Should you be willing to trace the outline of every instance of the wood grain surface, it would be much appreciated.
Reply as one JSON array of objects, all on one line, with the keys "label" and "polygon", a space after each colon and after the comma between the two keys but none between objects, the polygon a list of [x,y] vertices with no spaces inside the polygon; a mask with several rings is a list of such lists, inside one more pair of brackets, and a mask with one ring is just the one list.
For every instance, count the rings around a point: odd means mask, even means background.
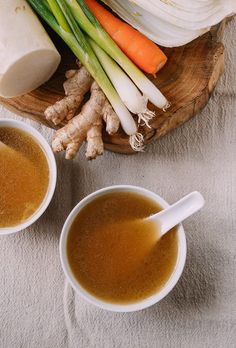
[{"label": "wood grain surface", "polygon": [[[151,109],[155,110],[156,115],[151,124],[151,128],[145,127],[140,127],[140,131],[145,135],[145,142],[146,144],[164,135],[170,131],[188,120],[195,115],[206,105],[215,86],[224,69],[224,47],[221,41],[225,23],[223,22],[215,27],[209,32],[185,46],[175,48],[163,49],[168,57],[168,62],[164,68],[159,72],[156,78],[149,77],[158,87],[171,103],[171,106],[166,113],[150,105]],[[65,79],[64,75],[66,70],[75,67],[75,58],[68,48],[64,46],[60,39],[56,38],[56,45],[62,56],[62,61],[57,71],[51,79],[46,83],[30,93],[16,98],[6,99],[0,97],[0,101],[5,107],[18,114],[38,121],[50,127],[54,127],[44,118],[44,109],[64,96],[62,84]],[[133,153],[128,142],[128,138],[121,129],[116,135],[110,136],[104,132],[103,136],[106,149],[116,152],[125,153]]]}]

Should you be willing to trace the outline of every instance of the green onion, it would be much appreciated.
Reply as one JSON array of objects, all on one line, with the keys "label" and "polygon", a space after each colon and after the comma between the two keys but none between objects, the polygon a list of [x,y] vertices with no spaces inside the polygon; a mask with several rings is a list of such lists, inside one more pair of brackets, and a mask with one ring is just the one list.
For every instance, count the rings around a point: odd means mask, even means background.
[{"label": "green onion", "polygon": [[80,27],[109,55],[115,60],[130,77],[136,85],[144,95],[148,99],[155,105],[160,108],[165,109],[169,107],[169,104],[167,100],[154,84],[152,83],[120,49],[100,24],[96,18],[92,13],[86,4],[84,0],[65,0],[70,7],[72,12]]},{"label": "green onion", "polygon": [[64,0],[48,0],[48,5],[44,1],[32,0],[27,0],[35,10],[47,23],[64,41],[71,49],[75,55],[86,68],[101,88],[110,102],[120,120],[122,127],[127,134],[130,135],[130,142],[134,149],[139,149],[135,141],[137,134],[137,126],[132,116],[124,104],[105,73],[91,47],[78,25]]},{"label": "green onion", "polygon": [[148,127],[150,127],[148,122],[155,116],[155,113],[147,109],[147,100],[140,92],[136,86],[132,81],[124,72],[116,62],[102,49],[90,38],[88,37],[89,42],[100,62],[103,68],[109,77],[113,85],[117,91],[127,108],[133,113],[138,115],[139,119],[139,124],[142,120]]},{"label": "green onion", "polygon": [[48,3],[51,9],[51,10],[55,17],[57,21],[60,25],[65,31],[70,32],[70,28],[67,22],[56,1],[52,0],[47,0]]}]

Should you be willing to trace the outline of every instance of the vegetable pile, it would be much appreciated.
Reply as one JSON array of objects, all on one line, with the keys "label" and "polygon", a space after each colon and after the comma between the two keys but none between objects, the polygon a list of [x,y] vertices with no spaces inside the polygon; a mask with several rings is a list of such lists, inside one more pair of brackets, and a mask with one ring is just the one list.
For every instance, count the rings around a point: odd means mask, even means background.
[{"label": "vegetable pile", "polygon": [[[141,122],[149,126],[149,121],[154,117],[154,113],[147,108],[148,100],[156,106],[164,110],[169,107],[169,102],[157,88],[128,57],[129,56],[143,69],[154,74],[165,64],[166,60],[165,56],[156,45],[135,30],[126,25],[122,28],[123,33],[117,40],[110,31],[112,29],[114,34],[121,25],[121,22],[111,15],[109,19],[110,29],[106,26],[106,32],[101,24],[105,21],[100,18],[100,23],[91,11],[99,5],[94,1],[87,1],[89,8],[84,0],[27,0],[34,9],[52,28],[65,42],[89,73],[83,83],[79,82],[76,89],[72,93],[68,91],[67,87],[82,74],[82,67],[79,71],[68,72],[65,90],[67,96],[58,104],[45,111],[46,116],[56,124],[64,119],[73,117],[66,126],[57,132],[53,141],[54,150],[59,151],[66,149],[66,158],[72,158],[78,150],[82,142],[88,138],[87,158],[94,158],[103,151],[103,143],[101,146],[101,131],[102,119],[106,120],[108,132],[113,134],[118,128],[117,116],[124,131],[129,137],[131,147],[137,151],[143,151],[143,136],[138,130],[138,126]],[[84,95],[90,88],[91,94],[90,99],[82,108],[78,116],[74,116],[78,111]],[[133,48],[130,43],[133,34],[136,39]],[[131,113],[138,115],[138,125],[137,125]],[[99,138],[99,146],[93,146]],[[112,107],[108,108],[107,99]]]}]

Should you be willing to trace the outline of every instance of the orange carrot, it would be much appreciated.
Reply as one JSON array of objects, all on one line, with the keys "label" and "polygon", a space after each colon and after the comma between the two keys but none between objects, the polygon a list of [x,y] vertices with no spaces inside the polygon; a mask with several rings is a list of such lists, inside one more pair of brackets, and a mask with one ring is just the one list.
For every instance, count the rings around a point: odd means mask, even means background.
[{"label": "orange carrot", "polygon": [[159,47],[150,40],[144,35],[129,25],[113,15],[112,13],[107,10],[95,0],[85,0],[86,4],[87,4],[91,11],[106,31],[112,38],[124,53],[141,69],[146,72],[154,75],[164,66],[167,61],[167,57],[166,56]]}]

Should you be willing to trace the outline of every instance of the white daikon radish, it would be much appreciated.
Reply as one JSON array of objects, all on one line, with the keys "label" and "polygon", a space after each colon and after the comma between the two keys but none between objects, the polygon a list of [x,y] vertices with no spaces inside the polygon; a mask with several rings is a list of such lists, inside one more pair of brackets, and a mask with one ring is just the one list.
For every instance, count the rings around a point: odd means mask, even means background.
[{"label": "white daikon radish", "polygon": [[48,80],[56,70],[60,62],[60,55],[40,22],[25,0],[0,0],[0,95],[4,97],[12,97],[21,95],[29,92],[36,88]]}]

